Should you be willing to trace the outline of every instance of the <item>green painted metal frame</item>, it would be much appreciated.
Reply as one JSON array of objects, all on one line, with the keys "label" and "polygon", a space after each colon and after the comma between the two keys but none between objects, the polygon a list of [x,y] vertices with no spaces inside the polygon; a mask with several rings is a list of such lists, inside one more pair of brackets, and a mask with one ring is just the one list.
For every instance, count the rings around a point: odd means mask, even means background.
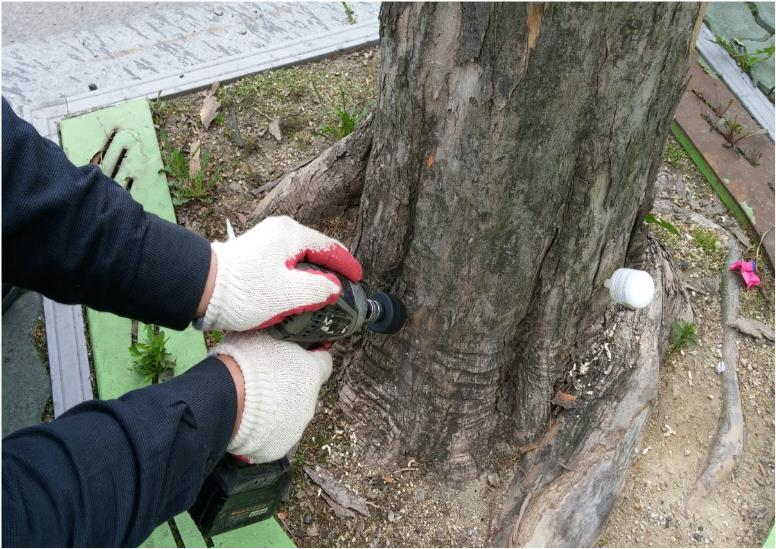
[{"label": "green painted metal frame", "polygon": [[[161,172],[163,165],[148,100],[142,99],[118,105],[62,121],[60,125],[61,144],[69,159],[76,165],[89,164],[98,152],[103,151],[100,168],[109,175],[115,172],[114,179],[124,187],[131,183],[130,193],[146,210],[172,222],[177,222],[165,175]],[[128,350],[131,343],[132,321],[107,313],[87,309],[88,327],[98,394],[101,399],[114,399],[146,384],[142,377],[131,371],[132,360]],[[295,547],[293,543],[274,518],[254,525],[216,536],[212,540],[215,547]],[[167,349],[176,359],[175,375],[182,373],[205,357],[207,353],[203,335],[191,327],[181,331],[164,329],[169,338]],[[206,541],[185,511],[174,519],[176,527],[186,547],[206,547]],[[178,547],[169,525],[161,524],[144,543],[142,547]],[[144,334],[144,326],[139,323],[138,334]]]}]

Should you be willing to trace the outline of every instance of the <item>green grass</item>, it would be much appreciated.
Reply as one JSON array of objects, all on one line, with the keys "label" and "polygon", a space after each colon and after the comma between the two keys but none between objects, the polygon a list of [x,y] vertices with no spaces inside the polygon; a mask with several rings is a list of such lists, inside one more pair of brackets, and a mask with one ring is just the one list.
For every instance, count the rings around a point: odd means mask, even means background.
[{"label": "green grass", "polygon": [[658,218],[653,214],[650,213],[645,216],[645,222],[651,224],[655,224],[663,228],[672,234],[676,235],[680,234],[679,230],[672,224],[665,220]]},{"label": "green grass", "polygon": [[[327,139],[336,140],[348,135],[367,114],[375,104],[377,95],[377,67],[372,50],[361,54],[348,54],[353,56],[352,62],[347,63],[334,59],[263,72],[220,87],[217,93],[223,114],[233,111],[241,124],[241,134],[247,146],[239,152],[244,155],[251,152],[247,147],[250,137],[276,118],[280,121],[283,143],[299,142],[305,145],[311,144],[321,136]],[[198,98],[189,98],[192,104],[189,108],[198,108]],[[223,125],[227,133],[228,118]]]},{"label": "green grass", "polygon": [[155,99],[149,102],[153,122],[156,127],[161,127],[166,123],[170,113],[170,108],[169,103],[161,98],[161,90]]},{"label": "green grass", "polygon": [[190,171],[190,161],[179,148],[173,147],[166,131],[160,129],[159,133],[162,144],[162,155],[165,168],[159,172],[167,174],[173,205],[181,205],[193,200],[198,200],[202,202],[211,202],[210,194],[220,179],[222,168],[217,168],[208,175],[208,165],[210,161],[210,154],[204,149],[200,150],[200,168],[192,178]]},{"label": "green grass", "polygon": [[348,23],[352,25],[356,23],[356,18],[354,13],[352,9],[348,4],[347,2],[343,1],[342,3]]},{"label": "green grass", "polygon": [[697,228],[692,231],[692,237],[706,254],[714,254],[717,250],[717,238],[715,233],[707,229]]},{"label": "green grass", "polygon": [[673,168],[679,167],[682,159],[687,158],[686,154],[682,146],[674,140],[669,139],[666,144],[664,155],[665,161]]},{"label": "green grass", "polygon": [[[322,132],[336,140],[341,139],[351,134],[360,121],[367,117],[369,113],[369,107],[360,108],[354,105],[348,103],[344,89],[340,89],[340,96],[341,104],[334,109],[337,121],[336,125],[327,124],[321,127]],[[313,86],[321,102],[324,102],[314,83]]]},{"label": "green grass", "polygon": [[144,343],[139,341],[128,348],[133,360],[132,370],[142,376],[148,383],[157,383],[162,380],[172,377],[176,362],[175,357],[164,348],[169,339],[162,330],[155,334],[153,326],[147,324]]},{"label": "green grass", "polygon": [[255,78],[249,78],[239,81],[229,88],[220,88],[219,93],[219,100],[229,104],[228,96],[231,91],[239,98],[251,97],[257,94],[271,98],[280,103],[301,97],[307,92],[307,85],[305,81],[304,71],[298,67],[291,67],[286,69],[270,71],[262,74]]},{"label": "green grass", "polygon": [[768,60],[774,56],[774,45],[759,49],[751,53],[748,52],[744,46],[738,39],[728,40],[723,37],[718,35],[715,39],[716,43],[724,48],[727,52],[739,65],[744,71],[749,72],[755,64]]},{"label": "green grass", "polygon": [[691,347],[697,347],[699,343],[697,335],[697,328],[694,322],[674,321],[672,324],[672,339],[670,353],[674,353]]}]

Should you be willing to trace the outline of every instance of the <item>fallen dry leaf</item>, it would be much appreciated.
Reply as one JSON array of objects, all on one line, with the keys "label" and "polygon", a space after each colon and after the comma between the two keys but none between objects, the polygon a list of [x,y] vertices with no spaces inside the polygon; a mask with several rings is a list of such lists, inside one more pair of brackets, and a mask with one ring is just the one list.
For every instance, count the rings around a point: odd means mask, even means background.
[{"label": "fallen dry leaf", "polygon": [[366,500],[362,497],[354,493],[340,483],[326,470],[318,465],[314,468],[304,465],[304,471],[313,482],[321,487],[331,499],[335,501],[344,508],[351,509],[367,517],[370,516],[367,506]]},{"label": "fallen dry leaf", "polygon": [[280,122],[278,118],[274,118],[269,124],[268,129],[271,135],[279,142],[281,141],[282,137],[280,126]]},{"label": "fallen dry leaf", "polygon": [[342,506],[322,492],[321,496],[329,505],[334,511],[337,516],[341,518],[355,518],[356,514],[352,511]]},{"label": "fallen dry leaf", "polygon": [[204,98],[200,113],[201,123],[206,130],[215,118],[220,105],[218,100],[214,95],[209,95]]},{"label": "fallen dry leaf", "polygon": [[572,409],[577,407],[577,400],[576,396],[561,391],[557,391],[555,395],[551,401],[551,403],[565,409]]},{"label": "fallen dry leaf", "polygon": [[392,485],[396,483],[396,480],[391,473],[387,473],[382,476],[383,481],[387,484],[391,484]]},{"label": "fallen dry leaf", "polygon": [[199,172],[201,168],[201,161],[200,154],[201,144],[199,138],[191,144],[189,149],[190,153],[189,158],[189,177],[193,179]]}]

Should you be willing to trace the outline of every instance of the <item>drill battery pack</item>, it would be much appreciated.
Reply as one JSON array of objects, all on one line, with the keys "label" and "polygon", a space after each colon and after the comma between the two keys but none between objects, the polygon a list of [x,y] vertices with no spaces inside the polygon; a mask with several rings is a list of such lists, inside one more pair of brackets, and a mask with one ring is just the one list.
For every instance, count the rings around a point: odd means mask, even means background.
[{"label": "drill battery pack", "polygon": [[284,458],[271,463],[257,464],[247,463],[230,454],[226,454],[206,480],[203,485],[194,504],[189,510],[190,515],[204,536],[212,536],[261,521],[273,515],[280,502],[288,498],[292,476],[288,459]]}]

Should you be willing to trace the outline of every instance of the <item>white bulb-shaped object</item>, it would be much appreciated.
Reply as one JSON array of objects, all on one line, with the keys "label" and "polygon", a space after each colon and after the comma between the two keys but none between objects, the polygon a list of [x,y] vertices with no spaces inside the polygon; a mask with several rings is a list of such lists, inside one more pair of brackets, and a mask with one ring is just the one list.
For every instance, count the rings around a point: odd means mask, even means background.
[{"label": "white bulb-shaped object", "polygon": [[650,274],[644,271],[625,268],[620,268],[615,271],[608,280],[604,281],[604,286],[609,289],[612,299],[617,302],[633,309],[638,309],[646,307],[652,302],[655,292],[654,282]]}]

